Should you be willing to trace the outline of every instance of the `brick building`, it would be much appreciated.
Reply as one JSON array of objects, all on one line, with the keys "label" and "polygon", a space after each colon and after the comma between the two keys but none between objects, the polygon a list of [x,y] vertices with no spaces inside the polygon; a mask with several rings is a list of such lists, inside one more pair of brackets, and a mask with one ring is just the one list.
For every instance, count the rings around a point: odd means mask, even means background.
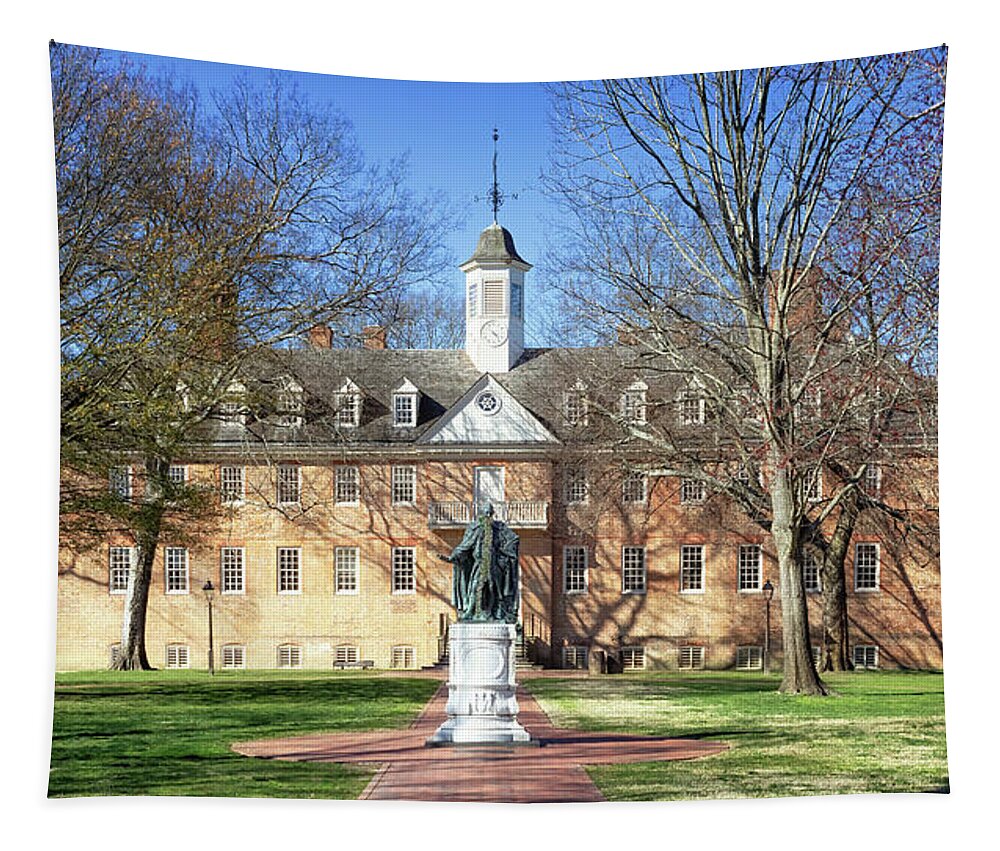
[{"label": "brick building", "polygon": [[[621,422],[671,417],[691,441],[714,445],[712,420],[691,380],[622,370],[631,347],[524,349],[524,277],[531,267],[519,257],[509,232],[495,224],[485,230],[473,255],[462,267],[466,280],[466,350],[402,350],[387,348],[381,329],[369,329],[361,348],[333,348],[329,329],[314,327],[306,347],[279,352],[231,386],[231,398],[170,474],[218,493],[219,513],[209,526],[183,541],[163,541],[153,578],[146,631],[149,660],[156,667],[205,667],[207,660],[206,580],[214,584],[215,663],[223,668],[326,667],[369,660],[377,667],[422,667],[438,662],[452,615],[450,566],[435,556],[454,548],[478,503],[489,500],[521,539],[524,652],[546,666],[581,667],[602,656],[623,668],[760,668],[765,637],[765,582],[778,583],[769,535],[726,498],[691,480],[657,474],[621,436]],[[847,560],[852,654],[865,666],[940,667],[942,663],[937,540],[918,540],[862,515]],[[57,668],[105,668],[116,651],[132,549],[128,539],[111,539],[101,549],[80,553],[63,546],[60,557]],[[872,467],[869,484],[902,512],[932,512],[925,491],[937,492],[935,464],[904,452]],[[816,644],[821,624],[818,566],[803,564]],[[110,483],[126,499],[137,484],[142,470],[123,467]],[[780,656],[780,605],[771,606],[773,655]]]}]

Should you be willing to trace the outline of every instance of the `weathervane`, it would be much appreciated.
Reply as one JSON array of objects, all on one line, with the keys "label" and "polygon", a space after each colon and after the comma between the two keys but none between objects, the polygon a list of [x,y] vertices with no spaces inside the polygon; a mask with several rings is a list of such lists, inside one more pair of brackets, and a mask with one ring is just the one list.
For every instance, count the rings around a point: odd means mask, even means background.
[{"label": "weathervane", "polygon": [[[492,136],[494,147],[492,166],[493,172],[493,181],[492,186],[485,197],[491,202],[493,209],[493,223],[498,224],[498,210],[504,204],[505,196],[499,186],[497,172],[497,165],[498,151],[497,144],[499,137],[498,129],[494,127]],[[511,194],[511,198],[517,199],[517,194]],[[481,200],[479,196],[474,199],[477,201]]]}]

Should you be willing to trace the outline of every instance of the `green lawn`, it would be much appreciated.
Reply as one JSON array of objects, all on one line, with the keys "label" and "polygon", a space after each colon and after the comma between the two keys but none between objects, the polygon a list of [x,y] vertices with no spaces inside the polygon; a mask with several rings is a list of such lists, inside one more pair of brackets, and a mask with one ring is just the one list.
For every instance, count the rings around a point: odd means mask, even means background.
[{"label": "green lawn", "polygon": [[778,676],[709,672],[697,674],[646,674],[587,679],[533,679],[525,684],[557,725],[587,729],[704,738],[726,742],[730,751],[700,760],[592,767],[587,770],[606,797],[612,800],[655,800],[861,793],[947,791],[948,785],[944,714],[943,675],[935,673],[863,672],[823,676],[838,695],[830,698],[787,697],[777,694]]},{"label": "green lawn", "polygon": [[57,675],[49,795],[165,795],[357,798],[374,772],[365,767],[271,761],[244,757],[228,750],[231,742],[323,731],[406,727],[438,687],[438,681],[419,678],[396,678],[328,672],[223,672],[212,678],[202,672],[162,671],[137,673],[94,672]]}]

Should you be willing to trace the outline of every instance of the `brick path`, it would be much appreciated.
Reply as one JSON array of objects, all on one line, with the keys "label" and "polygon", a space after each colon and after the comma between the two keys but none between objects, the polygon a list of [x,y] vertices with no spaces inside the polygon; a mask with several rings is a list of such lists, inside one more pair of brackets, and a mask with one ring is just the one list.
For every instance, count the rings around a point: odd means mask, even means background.
[{"label": "brick path", "polygon": [[359,733],[320,734],[233,744],[231,749],[243,755],[283,760],[375,764],[381,767],[360,797],[364,799],[502,802],[592,802],[605,800],[582,767],[586,765],[690,759],[719,753],[729,747],[719,742],[592,732],[555,728],[534,698],[519,688],[519,722],[544,746],[468,746],[427,748],[423,743],[443,721],[447,690],[443,685],[408,729]]}]

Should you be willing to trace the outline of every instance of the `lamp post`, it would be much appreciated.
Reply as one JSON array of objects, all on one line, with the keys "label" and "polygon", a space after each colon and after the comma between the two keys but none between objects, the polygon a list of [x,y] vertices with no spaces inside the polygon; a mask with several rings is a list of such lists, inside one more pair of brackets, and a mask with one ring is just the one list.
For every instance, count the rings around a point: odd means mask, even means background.
[{"label": "lamp post", "polygon": [[206,598],[208,609],[208,667],[210,675],[214,675],[214,652],[213,629],[213,599],[215,590],[211,580],[207,580],[202,589]]},{"label": "lamp post", "polygon": [[762,588],[765,601],[765,617],[766,621],[765,638],[763,654],[763,668],[765,673],[770,673],[770,619],[771,603],[774,592],[774,587],[770,580],[766,580]]}]

